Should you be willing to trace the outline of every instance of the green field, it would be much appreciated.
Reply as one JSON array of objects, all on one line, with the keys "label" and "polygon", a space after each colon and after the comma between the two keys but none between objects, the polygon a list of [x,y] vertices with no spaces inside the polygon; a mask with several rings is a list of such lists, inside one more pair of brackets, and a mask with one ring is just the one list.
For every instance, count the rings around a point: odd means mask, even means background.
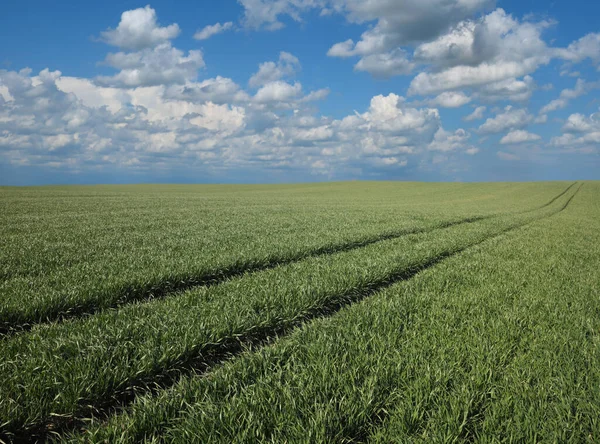
[{"label": "green field", "polygon": [[600,442],[600,182],[573,182],[456,184],[364,182],[287,185],[163,185],[15,188],[0,188],[0,442],[72,441],[93,442],[516,442]]}]

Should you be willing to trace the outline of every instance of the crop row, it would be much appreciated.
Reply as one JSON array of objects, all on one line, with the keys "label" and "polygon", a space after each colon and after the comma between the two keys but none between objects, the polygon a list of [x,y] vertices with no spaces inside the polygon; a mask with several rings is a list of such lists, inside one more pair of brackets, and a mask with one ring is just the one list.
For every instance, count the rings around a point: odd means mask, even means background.
[{"label": "crop row", "polygon": [[453,257],[407,281],[394,284],[361,303],[355,304],[328,318],[316,319],[256,353],[248,353],[219,367],[207,375],[183,377],[177,384],[153,397],[141,397],[124,413],[114,417],[106,424],[91,424],[84,434],[74,434],[70,438],[87,442],[358,442],[370,441],[383,442],[578,442],[593,441],[599,432],[600,357],[597,353],[600,303],[595,290],[600,274],[597,264],[600,253],[599,206],[594,202],[599,188],[584,188],[567,211],[496,238]]},{"label": "crop row", "polygon": [[221,280],[236,273],[301,259],[314,254],[328,253],[412,231],[432,229],[468,216],[487,216],[505,210],[501,204],[506,196],[519,195],[513,205],[517,208],[529,208],[533,196],[544,202],[564,189],[566,184],[484,185],[479,187],[456,185],[462,192],[453,194],[451,186],[378,185],[354,187],[349,185],[301,187],[296,191],[284,187],[278,192],[265,188],[210,188],[179,187],[147,188],[105,188],[83,187],[78,189],[0,190],[0,205],[0,333],[43,322],[85,314],[139,300],[162,296],[170,292]]},{"label": "crop row", "polygon": [[[0,332],[30,328],[33,324],[79,316],[141,300],[161,298],[170,293],[204,285],[211,285],[246,272],[261,270],[311,257],[358,248],[384,240],[396,238],[412,233],[424,232],[464,222],[460,220],[447,221],[438,220],[427,222],[404,220],[397,223],[400,228],[382,233],[355,234],[355,238],[340,234],[335,240],[325,237],[319,242],[306,242],[303,233],[294,232],[296,239],[280,239],[281,244],[265,242],[266,247],[251,246],[252,251],[237,239],[229,245],[222,245],[224,250],[243,249],[222,262],[206,254],[199,254],[203,263],[194,265],[186,264],[180,267],[181,273],[165,270],[173,264],[173,258],[162,256],[161,252],[155,251],[156,256],[165,260],[160,264],[148,262],[147,269],[133,277],[112,268],[106,269],[100,274],[93,274],[93,270],[87,270],[85,264],[58,270],[55,276],[50,269],[41,281],[27,277],[16,278],[4,283],[5,297],[0,306]],[[307,229],[317,230],[316,226],[309,225]],[[27,303],[23,303],[25,293]],[[477,219],[468,217],[467,221]]]},{"label": "crop row", "polygon": [[415,234],[332,255],[316,257],[233,279],[216,286],[199,288],[159,300],[130,305],[75,321],[43,326],[6,340],[0,353],[0,414],[7,432],[20,433],[56,418],[71,420],[120,403],[136,390],[169,380],[182,371],[209,361],[222,359],[241,343],[265,340],[286,329],[360,299],[396,281],[410,277],[419,270],[455,253],[505,231],[559,211],[575,193],[571,192],[551,206],[533,213],[500,217],[450,227],[436,232]]}]

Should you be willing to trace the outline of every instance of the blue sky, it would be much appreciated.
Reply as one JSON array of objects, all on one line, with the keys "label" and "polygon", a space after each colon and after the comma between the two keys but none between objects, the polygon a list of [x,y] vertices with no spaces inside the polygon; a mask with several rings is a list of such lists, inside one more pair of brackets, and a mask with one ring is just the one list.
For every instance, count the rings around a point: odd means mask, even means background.
[{"label": "blue sky", "polygon": [[585,1],[403,0],[227,0],[219,2],[114,2],[38,1],[4,2],[0,7],[0,185],[71,183],[194,182],[279,182],[365,179],[467,181],[600,179],[600,3]]}]

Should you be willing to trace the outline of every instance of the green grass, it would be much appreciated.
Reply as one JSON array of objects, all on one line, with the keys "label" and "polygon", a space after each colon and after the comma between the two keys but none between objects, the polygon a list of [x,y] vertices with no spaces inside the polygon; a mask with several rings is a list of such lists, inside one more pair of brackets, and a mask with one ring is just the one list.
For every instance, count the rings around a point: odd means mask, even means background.
[{"label": "green grass", "polygon": [[267,186],[140,186],[0,188],[0,278],[0,333],[42,322],[98,311],[133,301],[162,296],[170,292],[223,279],[233,274],[301,259],[311,255],[343,249],[355,243],[367,242],[417,229],[427,229],[439,223],[460,220],[466,217],[483,216],[506,211],[505,202],[512,201],[515,209],[528,209],[551,198],[565,187],[564,183],[503,185],[375,184],[350,183],[271,187]]},{"label": "green grass", "polygon": [[[3,338],[0,353],[0,423],[6,437],[24,440],[46,435],[54,429],[73,440],[123,442],[146,440],[184,442],[415,442],[479,441],[483,442],[580,441],[598,436],[600,426],[598,353],[600,260],[599,183],[590,182],[567,189],[570,183],[473,185],[368,183],[275,187],[170,187],[160,189],[90,188],[96,203],[109,195],[114,207],[133,200],[141,211],[172,192],[183,199],[163,214],[163,222],[179,208],[179,216],[190,209],[182,205],[201,198],[222,203],[222,221],[234,216],[237,198],[262,209],[230,224],[251,229],[267,219],[283,233],[252,254],[264,256],[286,250],[287,263],[174,293],[167,289],[160,299],[124,300],[98,299],[97,283],[79,282],[73,300],[95,294],[96,314],[53,323],[31,317],[32,330]],[[155,244],[156,261],[169,267],[168,242],[177,232],[163,227],[163,244]],[[120,214],[122,234],[140,222]],[[309,244],[308,250],[334,245],[346,247],[298,255]],[[137,268],[133,238],[123,234],[131,246],[127,253]],[[30,190],[2,190],[13,200]],[[82,189],[43,190],[55,194],[82,193]],[[92,266],[111,270],[117,262],[104,261]],[[114,276],[132,283],[131,274],[117,270]],[[29,297],[21,295],[22,313],[28,313]],[[62,269],[65,281],[81,276]],[[209,234],[191,239],[209,244]],[[152,268],[145,276],[165,277]],[[38,190],[29,198],[41,205]],[[282,204],[286,213],[270,212]],[[44,299],[32,296],[32,307]],[[224,253],[215,246],[212,258]]]}]

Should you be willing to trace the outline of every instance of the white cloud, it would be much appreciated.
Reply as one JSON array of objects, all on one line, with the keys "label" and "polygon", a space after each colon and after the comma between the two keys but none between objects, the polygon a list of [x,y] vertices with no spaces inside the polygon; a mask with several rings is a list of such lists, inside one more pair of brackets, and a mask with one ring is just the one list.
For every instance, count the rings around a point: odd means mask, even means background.
[{"label": "white cloud", "polygon": [[178,36],[180,32],[178,24],[172,24],[166,27],[160,27],[157,22],[156,11],[149,6],[127,11],[122,13],[120,22],[116,29],[109,29],[101,34],[102,40],[111,45],[130,50],[139,50],[153,47],[159,44],[164,43]]},{"label": "white cloud", "polygon": [[11,96],[11,95],[7,87],[2,85],[0,85],[0,98],[4,100],[5,101],[11,101],[15,99]]},{"label": "white cloud", "polygon": [[520,102],[526,101],[530,99],[536,87],[536,85],[532,77],[528,75],[521,80],[514,78],[484,85],[477,89],[477,97],[483,101],[500,101],[504,100]]},{"label": "white cloud", "polygon": [[463,106],[467,104],[471,101],[471,98],[461,92],[444,92],[439,95],[434,99],[430,101],[430,104],[434,106],[438,106],[446,108],[457,108]]},{"label": "white cloud", "polygon": [[241,103],[250,101],[250,95],[242,90],[240,86],[231,79],[219,76],[197,82],[188,82],[182,85],[171,85],[167,87],[164,94],[166,98],[171,99],[186,101],[194,103],[200,103],[211,102],[219,104],[234,103]]},{"label": "white cloud", "polygon": [[291,133],[293,139],[301,141],[324,141],[332,139],[334,136],[334,132],[332,128],[328,125],[317,126],[319,127],[305,128],[292,128]]},{"label": "white cloud", "polygon": [[341,42],[335,44],[328,50],[327,55],[333,57],[343,57],[341,58],[350,57],[355,55],[353,50],[354,44],[353,39],[348,39],[347,41]]},{"label": "white cloud", "polygon": [[[595,62],[600,62],[600,34],[589,34],[563,49],[550,47],[542,38],[543,31],[556,23],[548,20],[533,22],[530,18],[518,19],[499,8],[478,19],[472,18],[475,14],[494,6],[495,0],[408,0],[404,1],[376,0],[239,0],[245,11],[244,21],[247,27],[256,28],[278,29],[284,25],[280,20],[284,15],[300,22],[304,14],[312,10],[320,10],[321,15],[341,14],[351,23],[369,25],[358,40],[347,39],[332,45],[326,54],[333,57],[360,57],[353,69],[368,72],[377,78],[411,74],[419,65],[429,69],[416,75],[410,86],[408,95],[431,95],[459,89],[471,89],[471,97],[486,101],[527,101],[537,86],[530,75],[557,56],[574,63],[590,58]],[[412,58],[409,48],[415,48]]]},{"label": "white cloud", "polygon": [[570,115],[563,127],[563,134],[552,139],[550,143],[551,146],[559,147],[567,151],[587,154],[600,152],[600,112],[588,116],[578,113]]},{"label": "white cloud", "polygon": [[570,100],[577,98],[585,94],[594,89],[600,88],[600,82],[594,82],[590,83],[578,78],[574,89],[564,89],[560,94],[559,98],[553,100],[546,105],[540,110],[540,114],[544,114],[561,109],[566,107]]},{"label": "white cloud", "polygon": [[470,20],[459,23],[449,32],[430,42],[423,43],[416,48],[414,52],[415,59],[423,63],[427,63],[442,67],[454,66],[465,63],[477,63],[474,46],[474,34],[476,27],[476,22]]},{"label": "white cloud", "polygon": [[200,106],[201,108],[195,117],[190,118],[190,123],[199,127],[212,131],[219,132],[223,135],[229,135],[234,133],[243,128],[245,124],[245,108],[227,105],[219,105],[209,102]]},{"label": "white cloud", "polygon": [[7,87],[14,99],[0,111],[0,135],[1,155],[14,164],[29,165],[52,165],[56,167],[68,165],[71,170],[85,166],[92,169],[97,165],[117,164],[142,167],[154,164],[150,157],[158,153],[177,153],[172,162],[183,161],[190,154],[199,149],[219,149],[218,142],[244,130],[246,114],[245,108],[209,103],[195,105],[189,102],[163,99],[164,87],[158,86],[130,89],[126,91],[98,86],[84,79],[62,78],[60,72],[44,71],[32,78],[29,71],[15,72],[0,72],[0,82]]},{"label": "white cloud", "polygon": [[[303,92],[302,85],[292,79],[300,69],[300,60],[283,51],[276,61],[262,63],[248,82],[248,88],[222,75],[198,80],[198,72],[204,65],[203,53],[195,50],[185,52],[174,47],[170,40],[180,32],[177,25],[160,27],[153,10],[148,7],[124,15],[118,27],[103,34],[104,40],[124,49],[107,56],[104,62],[116,70],[115,74],[91,79],[64,77],[60,72],[45,70],[34,76],[30,71],[13,72],[0,71],[0,157],[11,164],[69,166],[70,170],[84,170],[116,165],[133,170],[161,169],[201,171],[246,168],[254,170],[317,170],[328,175],[348,170],[356,174],[408,166],[417,168],[434,157],[452,162],[452,156],[474,155],[479,149],[469,144],[472,136],[466,130],[443,130],[439,111],[433,106],[458,107],[480,97],[481,91],[443,91],[430,102],[431,107],[408,103],[403,97],[393,94],[372,96],[367,109],[337,119],[321,115],[313,102],[328,97],[329,88]],[[357,42],[345,44],[348,50],[359,56],[355,69],[386,77],[409,72],[419,63],[409,57],[410,52],[399,48],[397,40],[415,38],[414,46],[427,34],[429,41],[447,32],[454,20],[486,3],[478,0],[426,0],[426,5],[413,0],[404,3],[376,0],[372,2],[299,0],[266,2],[253,0],[275,19],[261,22],[260,27],[277,27],[282,14],[301,20],[300,12],[323,7],[356,23],[374,22],[374,27]],[[407,21],[409,11],[420,20],[431,20],[434,31],[420,29]],[[510,79],[514,82],[494,85],[495,90],[520,91],[511,85],[527,80]],[[446,11],[429,15],[422,7],[434,5]],[[404,29],[394,29],[398,23],[405,23]],[[451,21],[445,13],[455,16]]]},{"label": "white cloud", "polygon": [[107,86],[126,87],[151,86],[165,84],[182,84],[197,77],[198,70],[206,66],[203,57],[201,50],[190,50],[186,56],[180,49],[172,47],[170,43],[162,43],[157,46],[139,51],[126,53],[122,52],[109,54],[104,62],[120,71],[113,76],[102,76],[95,78],[98,83]]},{"label": "white cloud", "polygon": [[591,59],[596,64],[600,63],[600,33],[590,33],[569,45],[566,49],[556,49],[556,55],[568,61],[575,63],[581,62],[587,58]]},{"label": "white cloud", "polygon": [[502,132],[508,130],[521,129],[533,122],[534,117],[524,109],[514,109],[510,106],[507,106],[502,113],[497,114],[495,117],[487,119],[479,128],[479,132],[482,134],[489,134]]},{"label": "white cloud", "polygon": [[243,22],[246,27],[254,29],[261,29],[274,30],[281,29],[284,25],[279,19],[280,16],[286,15],[297,21],[301,20],[300,16],[305,11],[316,8],[324,8],[327,2],[323,0],[237,0],[245,8]]},{"label": "white cloud", "polygon": [[518,21],[501,9],[497,9],[478,21],[467,20],[456,25],[452,31],[432,42],[423,44],[415,50],[415,59],[432,65],[437,69],[433,72],[422,72],[412,82],[409,90],[410,94],[430,94],[459,88],[476,87],[509,80],[524,76],[534,71],[540,66],[549,62],[552,54],[541,37],[542,31],[549,26],[549,22],[530,23]]},{"label": "white cloud", "polygon": [[380,95],[373,97],[368,111],[360,116],[368,125],[368,129],[375,129],[386,132],[395,133],[411,130],[419,132],[432,132],[433,127],[437,130],[439,123],[439,112],[435,109],[426,109],[418,110],[414,108],[405,107],[403,98],[392,93],[387,96]]},{"label": "white cloud", "polygon": [[325,99],[329,94],[331,89],[327,88],[323,88],[315,91],[312,91],[306,96],[300,99],[300,102],[303,103],[314,101],[317,101]]},{"label": "white cloud", "polygon": [[356,23],[365,23],[373,21],[378,21],[374,27],[363,34],[360,41],[356,43],[354,50],[357,55],[367,55],[379,52],[385,52],[400,46],[415,42],[426,41],[436,37],[447,30],[451,25],[493,4],[493,1],[483,0],[408,0],[400,2],[394,2],[387,0],[374,0],[366,2],[361,0],[332,0],[333,9],[338,12],[343,13],[349,21]]},{"label": "white cloud", "polygon": [[542,139],[539,135],[528,132],[524,130],[514,130],[505,135],[500,141],[501,144],[517,144],[538,141]]},{"label": "white cloud", "polygon": [[130,102],[131,98],[124,89],[116,88],[109,88],[111,87],[101,88],[94,84],[90,79],[62,76],[56,79],[56,85],[59,90],[66,93],[73,93],[85,106],[93,108],[99,108],[105,106],[113,113],[121,109],[124,103]]},{"label": "white cloud", "polygon": [[566,122],[562,129],[567,132],[580,133],[588,133],[598,131],[600,131],[600,114],[596,113],[589,116],[589,117],[579,113],[576,113],[569,116]]},{"label": "white cloud", "polygon": [[282,81],[275,81],[266,84],[258,90],[253,99],[257,102],[287,102],[298,97],[301,94],[302,88],[301,84],[297,82],[292,85]]},{"label": "white cloud", "polygon": [[208,39],[213,36],[224,32],[233,28],[233,22],[227,22],[222,24],[221,23],[217,23],[213,25],[208,25],[201,30],[197,31],[194,35],[193,38],[197,40],[204,40]]},{"label": "white cloud", "polygon": [[533,63],[505,62],[507,63],[496,64],[484,63],[476,67],[468,66],[459,66],[437,73],[428,73],[422,72],[412,80],[409,90],[409,94],[413,95],[417,94],[422,95],[432,94],[447,90],[485,85],[490,83],[497,82],[510,78],[519,77],[537,68],[538,63]]},{"label": "white cloud", "polygon": [[470,154],[475,154],[478,150],[472,146],[468,146],[467,143],[472,135],[463,129],[459,129],[454,132],[445,131],[443,128],[439,128],[435,135],[434,139],[428,147],[429,150],[433,151],[448,152],[461,150],[466,151]]},{"label": "white cloud", "polygon": [[299,60],[291,54],[286,52],[281,52],[279,56],[278,62],[265,62],[260,64],[258,72],[251,77],[249,81],[249,85],[254,88],[273,82],[280,80],[283,78],[293,76],[301,67]]},{"label": "white cloud", "polygon": [[342,14],[349,22],[361,24],[376,21],[375,27],[364,33],[361,40],[357,43],[358,51],[367,51],[369,47],[382,48],[382,53],[402,43],[431,39],[447,29],[452,23],[468,17],[474,13],[492,5],[494,0],[409,0],[401,2],[386,0],[371,0],[367,2],[360,0],[238,0],[244,8],[244,23],[248,28],[274,30],[284,27],[280,19],[284,15],[296,21],[302,21],[302,14],[315,9],[320,10],[320,15]]},{"label": "white cloud", "polygon": [[463,120],[468,122],[482,119],[487,108],[484,106],[479,106],[469,115],[463,118]]},{"label": "white cloud", "polygon": [[405,52],[399,49],[386,53],[369,55],[361,58],[355,65],[355,70],[368,72],[375,77],[384,78],[400,75],[405,75],[411,73],[415,66],[413,63],[408,60]]},{"label": "white cloud", "polygon": [[350,39],[335,44],[328,50],[328,55],[334,57],[346,57],[357,56],[361,57],[354,69],[368,72],[377,77],[387,77],[395,75],[404,75],[410,73],[415,65],[407,57],[402,47],[433,39],[445,32],[450,26],[480,10],[493,4],[493,0],[410,0],[399,2],[392,2],[388,0],[374,0],[367,2],[356,0],[331,0],[331,10],[344,15],[348,21],[361,24],[376,21],[375,26],[365,31],[356,43]]},{"label": "white cloud", "polygon": [[[341,14],[350,22],[360,24],[376,21],[375,26],[363,33],[360,40],[356,43],[350,39],[333,45],[328,52],[329,56],[341,57],[360,56],[361,60],[354,66],[358,70],[367,71],[377,76],[388,76],[410,73],[410,63],[402,55],[400,46],[431,40],[443,33],[452,25],[494,4],[494,0],[409,0],[401,2],[392,2],[388,0],[372,0],[368,2],[355,0],[239,0],[245,10],[243,22],[248,28],[275,30],[284,26],[280,18],[286,15],[297,21],[302,21],[302,15],[310,10],[319,9],[322,15]],[[386,69],[379,68],[381,63],[387,65]]]}]

